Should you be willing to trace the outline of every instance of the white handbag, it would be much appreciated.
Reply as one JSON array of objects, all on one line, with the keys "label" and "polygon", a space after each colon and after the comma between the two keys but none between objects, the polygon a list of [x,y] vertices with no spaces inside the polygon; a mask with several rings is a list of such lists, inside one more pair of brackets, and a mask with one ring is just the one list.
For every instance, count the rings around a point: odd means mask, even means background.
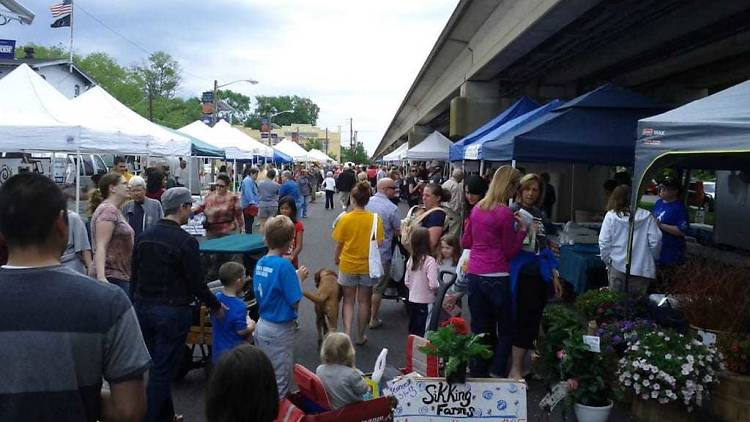
[{"label": "white handbag", "polygon": [[393,248],[394,248],[391,261],[390,274],[391,279],[396,282],[400,282],[404,279],[406,263],[406,257],[402,254],[401,249],[399,245],[394,243]]},{"label": "white handbag", "polygon": [[373,212],[373,222],[370,235],[369,252],[369,274],[370,278],[380,278],[383,274],[384,270],[383,269],[377,241],[377,227],[378,215]]}]

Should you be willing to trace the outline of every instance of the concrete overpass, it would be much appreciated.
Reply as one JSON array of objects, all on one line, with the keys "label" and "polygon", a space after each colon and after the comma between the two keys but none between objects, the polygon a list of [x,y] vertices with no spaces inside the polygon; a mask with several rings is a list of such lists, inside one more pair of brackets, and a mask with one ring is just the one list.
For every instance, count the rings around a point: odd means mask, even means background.
[{"label": "concrete overpass", "polygon": [[455,140],[461,138],[501,111],[523,94],[541,101],[554,98],[571,98],[608,81],[633,89],[667,104],[676,106],[750,78],[750,0],[461,0],[453,13],[396,113],[374,154],[376,158],[388,153],[404,142],[414,146],[435,129]]}]

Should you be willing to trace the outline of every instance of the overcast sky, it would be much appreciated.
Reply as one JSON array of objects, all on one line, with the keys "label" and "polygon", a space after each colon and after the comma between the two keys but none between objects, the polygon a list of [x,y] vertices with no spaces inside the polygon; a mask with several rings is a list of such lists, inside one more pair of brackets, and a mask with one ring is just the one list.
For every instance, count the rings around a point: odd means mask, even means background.
[{"label": "overcast sky", "polygon": [[[259,80],[259,85],[239,83],[229,88],[248,95],[297,95],[309,97],[322,108],[317,125],[336,131],[341,125],[344,143],[348,141],[348,118],[354,118],[354,127],[370,153],[374,150],[459,0],[263,0],[141,0],[123,1],[101,0],[73,0],[84,11],[77,8],[74,21],[75,38],[74,48],[82,54],[101,50],[113,56],[122,66],[142,63],[150,52],[163,50],[175,57],[184,68],[181,96],[199,96],[200,92],[211,89],[214,78],[221,83],[247,78]],[[19,0],[37,15],[31,27],[13,23],[0,27],[0,38],[16,39],[19,44],[30,42],[44,45],[69,44],[68,28],[50,29],[52,20],[48,7],[59,0]],[[139,46],[133,45],[96,22],[86,11]]]}]

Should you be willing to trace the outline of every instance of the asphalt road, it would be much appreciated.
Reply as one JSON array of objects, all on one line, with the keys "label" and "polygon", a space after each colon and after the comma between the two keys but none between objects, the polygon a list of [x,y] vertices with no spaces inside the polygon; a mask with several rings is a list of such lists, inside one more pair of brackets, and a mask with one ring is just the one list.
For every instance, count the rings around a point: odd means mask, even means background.
[{"label": "asphalt road", "polygon": [[[356,348],[356,362],[358,367],[365,372],[372,371],[376,359],[383,347],[388,348],[388,364],[397,367],[403,367],[405,358],[405,342],[408,330],[408,318],[404,304],[384,299],[381,310],[381,318],[384,322],[384,326],[376,330],[368,330],[368,344]],[[299,263],[308,267],[312,274],[317,270],[325,268],[335,270],[334,259],[334,244],[330,237],[332,224],[341,209],[328,210],[324,209],[324,200],[319,199],[308,207],[309,217],[303,220],[305,227],[303,252]],[[205,391],[208,380],[205,369],[194,369],[182,380],[173,385],[174,403],[176,412],[184,415],[187,422],[204,421]],[[313,371],[319,363],[319,356],[313,304],[308,300],[303,298],[299,314],[299,328],[295,350],[295,360]],[[543,385],[538,381],[530,381],[527,400],[529,421],[555,420],[562,421],[561,404],[551,419],[544,419],[537,405],[545,393]],[[629,420],[627,408],[618,404],[609,418],[610,422],[623,422]],[[314,290],[312,276],[303,285],[304,290]],[[566,420],[576,420],[571,411]],[[402,214],[406,213],[406,205],[402,204]]]}]

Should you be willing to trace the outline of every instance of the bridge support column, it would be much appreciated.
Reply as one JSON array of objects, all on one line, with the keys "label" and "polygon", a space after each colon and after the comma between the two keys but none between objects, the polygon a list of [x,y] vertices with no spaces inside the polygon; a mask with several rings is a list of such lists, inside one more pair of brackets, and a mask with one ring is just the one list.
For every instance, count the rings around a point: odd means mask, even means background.
[{"label": "bridge support column", "polygon": [[491,82],[481,82],[467,81],[460,88],[460,96],[453,98],[450,103],[449,129],[449,137],[455,140],[468,134],[498,114],[513,103],[513,99],[499,97],[499,88],[497,83]]}]

